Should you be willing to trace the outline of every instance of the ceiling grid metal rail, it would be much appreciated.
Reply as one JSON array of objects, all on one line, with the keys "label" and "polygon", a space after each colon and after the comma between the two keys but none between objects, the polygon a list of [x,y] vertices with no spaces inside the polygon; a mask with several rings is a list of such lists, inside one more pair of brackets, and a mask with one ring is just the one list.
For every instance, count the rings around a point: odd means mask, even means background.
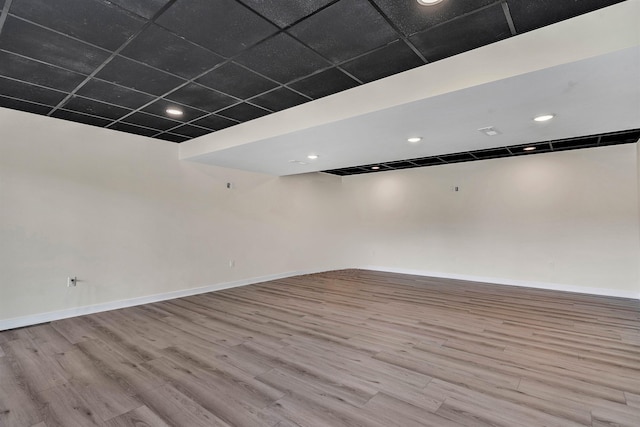
[{"label": "ceiling grid metal rail", "polygon": [[527,155],[532,155],[553,152],[635,143],[640,139],[640,129],[635,129],[619,132],[615,132],[564,139],[523,144],[472,151],[461,152],[442,155],[364,165],[321,171],[325,173],[341,176],[355,175],[388,171],[466,162]]}]

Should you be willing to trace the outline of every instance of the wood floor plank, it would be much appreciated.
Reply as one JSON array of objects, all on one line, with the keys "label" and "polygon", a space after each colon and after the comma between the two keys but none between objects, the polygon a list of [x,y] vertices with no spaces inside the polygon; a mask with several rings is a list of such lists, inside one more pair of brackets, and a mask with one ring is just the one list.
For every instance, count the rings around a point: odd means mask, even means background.
[{"label": "wood floor plank", "polygon": [[22,339],[18,339],[6,343],[7,356],[2,359],[8,359],[15,370],[19,371],[21,376],[25,378],[32,390],[40,391],[61,385],[66,383],[65,375],[53,356],[41,351],[33,341]]},{"label": "wood floor plank", "polygon": [[343,270],[288,278],[247,286],[0,332],[0,423],[1,427],[172,426],[270,426],[285,427],[370,426],[474,426],[640,426],[640,301],[635,300],[360,270]]},{"label": "wood floor plank", "polygon": [[457,385],[438,380],[434,380],[428,387],[435,391],[448,396],[440,408],[448,408],[454,411],[474,414],[481,419],[493,424],[509,426],[529,426],[542,425],[550,427],[576,427],[584,424],[565,418],[549,414],[545,412],[503,399],[498,398]]},{"label": "wood floor plank", "polygon": [[312,399],[321,397],[333,399],[353,406],[354,408],[363,406],[373,395],[358,395],[353,393],[350,388],[338,383],[330,383],[314,381],[310,381],[305,378],[301,378],[295,371],[284,368],[276,368],[256,378],[261,382],[267,384],[281,391],[288,396],[293,395]]},{"label": "wood floor plank", "polygon": [[159,386],[165,383],[163,380],[153,375],[142,366],[142,361],[137,358],[137,356],[127,352],[127,348],[123,348],[119,346],[115,342],[106,343],[101,340],[96,340],[92,339],[76,344],[77,348],[81,351],[90,359],[97,370],[118,384],[129,395],[134,396],[142,390]]},{"label": "wood floor plank", "polygon": [[630,414],[632,413],[601,408],[595,408],[592,412],[593,421],[592,424],[593,427],[609,427],[613,426],[620,427],[637,427],[640,419],[640,413]]},{"label": "wood floor plank", "polygon": [[257,407],[264,407],[283,396],[282,392],[261,382],[256,380],[253,376],[220,359],[216,358],[207,360],[197,359],[175,347],[171,347],[164,352],[166,358],[176,363],[183,368],[187,368],[191,370],[194,375],[201,379],[206,378],[208,382],[213,383],[231,393],[235,391],[246,401]]},{"label": "wood floor plank", "polygon": [[172,427],[165,422],[146,406],[142,406],[122,415],[105,422],[105,427]]},{"label": "wood floor plank", "polygon": [[361,427],[365,426],[376,427],[389,427],[383,421],[352,406],[330,396],[323,395],[315,396],[307,396],[299,394],[291,394],[275,402],[269,409],[280,416],[303,427],[339,426],[352,427]]},{"label": "wood floor plank", "polygon": [[74,345],[49,324],[43,324],[27,328],[23,328],[17,331],[18,335],[19,336],[33,342],[39,350],[49,355],[54,355],[63,353],[72,348]]},{"label": "wood floor plank", "polygon": [[260,355],[281,371],[294,372],[296,376],[304,380],[315,383],[321,386],[330,386],[337,383],[341,387],[349,390],[351,395],[351,399],[358,401],[365,401],[372,397],[377,391],[373,385],[350,375],[344,369],[340,370],[328,366],[319,359],[310,359],[304,355],[289,352],[285,349],[276,352],[264,347],[259,346],[254,343],[244,343],[241,347],[253,354]]},{"label": "wood floor plank", "polygon": [[627,405],[637,408],[640,408],[640,390],[638,390],[638,394],[626,392],[624,393],[625,395]]},{"label": "wood floor plank", "polygon": [[523,380],[519,386],[518,390],[527,395],[537,397],[545,400],[564,409],[575,407],[581,408],[582,412],[591,411],[597,408],[604,409],[610,412],[622,412],[637,416],[640,420],[640,410],[632,405],[627,404],[605,399],[597,398],[592,396],[584,390],[579,391],[568,388],[553,386],[535,381],[527,380]]},{"label": "wood floor plank", "polygon": [[365,411],[379,420],[390,426],[396,424],[398,420],[402,420],[402,425],[408,427],[412,426],[419,427],[425,426],[434,427],[453,427],[458,426],[458,424],[440,416],[435,413],[439,408],[442,402],[429,410],[412,405],[403,400],[395,398],[384,393],[378,393],[364,407]]},{"label": "wood floor plank", "polygon": [[[437,346],[420,345],[415,347],[414,352],[422,351],[428,354],[430,359],[445,360],[438,365],[461,363],[476,367],[488,373],[492,372],[522,379],[538,379],[553,383],[560,387],[569,386],[579,390],[589,390],[585,393],[603,396],[611,400],[624,401],[624,389],[630,386],[625,382],[617,387],[611,379],[602,376],[590,377],[585,372],[577,373],[570,369],[564,369],[553,366],[556,360],[548,357],[541,358],[530,358],[525,354],[519,353],[515,357],[506,352],[494,351],[490,357],[483,355]],[[528,361],[528,369],[518,366],[513,366],[510,362],[514,360]]]},{"label": "wood floor plank", "polygon": [[21,376],[21,371],[15,370],[10,364],[8,358],[0,358],[0,426],[7,427],[15,427],[30,426],[38,423],[43,420],[40,409],[43,404],[40,400],[39,396],[29,386]]},{"label": "wood floor plank", "polygon": [[136,398],[126,393],[126,390],[110,377],[104,374],[92,363],[91,359],[79,350],[73,350],[56,356],[57,361],[65,372],[69,386],[80,392],[84,400],[100,420],[105,421],[140,407],[142,403]]},{"label": "wood floor plank", "polygon": [[182,393],[170,384],[166,384],[159,387],[142,390],[139,396],[145,402],[148,407],[145,411],[151,411],[171,425],[178,426],[207,427],[228,427],[229,425],[196,402],[188,396]]},{"label": "wood floor plank", "polygon": [[47,389],[39,393],[44,403],[44,422],[50,427],[86,427],[103,426],[102,422],[96,415],[91,407],[83,398],[80,391],[65,383],[65,384]]},{"label": "wood floor plank", "polygon": [[253,389],[245,392],[240,384],[228,389],[229,383],[221,384],[216,376],[207,374],[192,367],[184,368],[177,364],[166,359],[158,359],[146,364],[151,371],[164,378],[174,387],[204,408],[222,420],[232,425],[240,426],[273,425],[282,420],[274,417],[270,417],[268,412],[261,410],[270,403],[268,397]]}]

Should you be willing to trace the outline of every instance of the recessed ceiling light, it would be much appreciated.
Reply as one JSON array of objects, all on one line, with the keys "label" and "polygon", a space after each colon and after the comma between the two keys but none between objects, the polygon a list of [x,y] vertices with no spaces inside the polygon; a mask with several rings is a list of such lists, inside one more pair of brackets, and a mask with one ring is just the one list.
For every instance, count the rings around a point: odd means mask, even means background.
[{"label": "recessed ceiling light", "polygon": [[167,114],[168,114],[176,116],[182,116],[184,112],[176,108],[168,108],[165,110]]},{"label": "recessed ceiling light", "polygon": [[422,137],[412,137],[407,139],[407,141],[411,143],[416,143],[421,141],[422,139]]},{"label": "recessed ceiling light", "polygon": [[314,160],[318,158],[319,156],[315,154],[311,154],[306,157],[309,159]]},{"label": "recessed ceiling light", "polygon": [[372,166],[371,169],[374,170],[379,170],[380,168],[380,166]]},{"label": "recessed ceiling light", "polygon": [[443,1],[444,0],[417,0],[417,1],[420,5],[429,6],[437,4]]},{"label": "recessed ceiling light", "polygon": [[539,122],[543,122],[548,121],[554,118],[556,116],[553,114],[547,114],[543,115],[535,116],[534,121]]},{"label": "recessed ceiling light", "polygon": [[526,147],[522,150],[525,151],[532,151],[536,150],[536,147],[532,146],[530,147]]}]

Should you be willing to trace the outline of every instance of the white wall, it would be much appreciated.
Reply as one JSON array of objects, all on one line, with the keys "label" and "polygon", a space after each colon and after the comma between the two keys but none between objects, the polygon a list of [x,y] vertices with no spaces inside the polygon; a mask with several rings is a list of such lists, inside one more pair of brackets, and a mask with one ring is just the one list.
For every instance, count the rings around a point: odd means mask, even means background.
[{"label": "white wall", "polygon": [[[65,314],[72,314],[75,308],[205,286],[302,271],[328,270],[345,267],[343,252],[349,252],[347,247],[335,243],[346,234],[339,178],[320,174],[280,178],[219,168],[178,160],[178,145],[171,143],[0,108],[0,321],[20,317],[63,310]],[[66,278],[76,274],[80,282],[76,289],[66,287]],[[234,182],[233,190],[225,189],[228,181]],[[229,259],[235,259],[235,268],[229,268]]]},{"label": "white wall", "polygon": [[[0,108],[0,329],[152,299],[159,294],[182,295],[194,288],[209,286],[215,288],[301,272],[370,266],[384,269],[539,286],[640,297],[640,212],[637,144],[372,174],[341,178],[320,174],[276,178],[177,160],[179,145]],[[66,277],[75,274],[81,281],[76,288],[66,288]],[[228,181],[234,182],[234,190],[225,189]],[[234,269],[228,266],[229,259],[237,261]]]},{"label": "white wall", "polygon": [[445,276],[627,296],[640,297],[638,265],[640,259],[638,195],[637,144],[626,145],[414,169],[348,177],[342,181],[349,198],[355,200],[360,234],[358,240],[363,243],[359,265],[393,271],[409,271]]}]

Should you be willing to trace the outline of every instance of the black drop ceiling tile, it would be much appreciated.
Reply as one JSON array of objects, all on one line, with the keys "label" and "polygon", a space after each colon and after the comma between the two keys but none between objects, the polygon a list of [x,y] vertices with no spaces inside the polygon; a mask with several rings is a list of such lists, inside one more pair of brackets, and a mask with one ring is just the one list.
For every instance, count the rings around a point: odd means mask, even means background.
[{"label": "black drop ceiling tile", "polygon": [[344,168],[338,171],[344,176],[347,175],[352,175],[361,174],[369,172],[370,171],[361,167],[352,167],[350,168]]},{"label": "black drop ceiling tile", "polygon": [[174,74],[190,79],[195,77],[221,62],[223,58],[210,51],[177,36],[156,25],[152,25],[139,35],[122,51],[122,55]]},{"label": "black drop ceiling tile", "polygon": [[13,17],[9,16],[6,21],[0,36],[0,48],[15,53],[73,71],[88,74],[92,72],[109,57],[109,53],[105,51]]},{"label": "black drop ceiling tile", "polygon": [[194,83],[191,83],[168,95],[167,98],[174,101],[210,112],[213,112],[238,102],[237,100],[223,94]]},{"label": "black drop ceiling tile", "polygon": [[401,169],[412,168],[416,167],[416,165],[409,161],[396,161],[398,162],[393,162],[385,163],[385,166],[392,169]]},{"label": "black drop ceiling tile", "polygon": [[97,79],[91,79],[78,90],[77,94],[86,97],[105,102],[118,105],[132,109],[136,109],[150,102],[155,98],[149,95],[130,89]]},{"label": "black drop ceiling tile", "polygon": [[445,162],[443,160],[437,157],[430,157],[426,158],[423,158],[410,160],[414,163],[421,166],[428,166],[442,164]]},{"label": "black drop ceiling tile", "polygon": [[475,0],[453,1],[445,1],[437,5],[425,6],[421,5],[415,0],[404,1],[392,0],[373,0],[385,14],[405,35],[409,35],[419,31],[442,23],[497,1],[493,0]]},{"label": "black drop ceiling tile", "polygon": [[162,131],[165,131],[182,124],[183,123],[171,120],[141,112],[137,112],[127,117],[122,120],[124,122],[133,124]]},{"label": "black drop ceiling tile", "polygon": [[163,72],[135,62],[120,56],[117,56],[106,65],[95,77],[128,87],[152,94],[161,95],[184,83],[184,80]]},{"label": "black drop ceiling tile", "polygon": [[284,28],[305,17],[334,0],[239,0],[280,27]]},{"label": "black drop ceiling tile", "polygon": [[[166,117],[176,121],[187,122],[206,115],[207,113],[184,105],[161,98],[141,110],[161,117]],[[170,115],[165,111],[170,108],[178,109],[184,113],[180,116],[174,115]]]},{"label": "black drop ceiling tile", "polygon": [[161,132],[158,130],[137,126],[128,123],[118,122],[109,127],[109,129],[117,130],[123,132],[146,136],[150,137],[155,135]]},{"label": "black drop ceiling tile", "polygon": [[287,34],[281,33],[263,42],[239,56],[235,61],[270,78],[282,83],[286,83],[290,81],[310,74],[328,66],[328,62],[312,50],[306,47]]},{"label": "black drop ceiling tile", "polygon": [[399,37],[393,29],[367,0],[351,0],[337,2],[292,27],[289,32],[303,42],[327,58],[335,62],[343,61],[391,42]]},{"label": "black drop ceiling tile", "polygon": [[274,90],[251,99],[251,102],[262,107],[275,111],[279,111],[299,105],[309,101],[309,99],[295,92],[283,87]]},{"label": "black drop ceiling tile", "polygon": [[118,5],[122,8],[148,19],[152,18],[163,6],[169,2],[169,0],[110,0],[110,2]]},{"label": "black drop ceiling tile", "polygon": [[48,89],[22,82],[1,77],[0,78],[0,94],[11,97],[47,105],[55,106],[66,97],[67,93]]},{"label": "black drop ceiling tile", "polygon": [[190,40],[227,57],[232,56],[276,32],[278,28],[235,0],[178,0],[170,8],[157,19],[157,23],[185,37]]},{"label": "black drop ceiling tile", "polygon": [[640,138],[640,130],[632,130],[632,131],[602,136],[598,145],[601,146],[620,144],[633,143],[637,142]]},{"label": "black drop ceiling tile", "polygon": [[474,156],[468,153],[456,153],[452,154],[442,155],[438,156],[438,157],[448,163],[464,162],[469,161],[475,160]]},{"label": "black drop ceiling tile", "polygon": [[221,111],[217,114],[242,122],[245,122],[270,114],[270,112],[255,106],[249,104],[243,103],[239,104],[231,107]]},{"label": "black drop ceiling tile", "polygon": [[80,113],[72,111],[64,110],[57,110],[50,116],[57,118],[80,123],[101,127],[105,126],[112,122],[111,120],[103,118],[87,115]]},{"label": "black drop ceiling tile", "polygon": [[277,86],[277,84],[243,67],[232,62],[230,62],[219,67],[198,79],[197,82],[211,88],[234,96],[241,99],[245,99],[267,91]]},{"label": "black drop ceiling tile", "polygon": [[144,25],[144,20],[128,13],[107,1],[93,0],[13,0],[11,7],[11,13],[63,33],[95,45],[111,50],[115,50]]},{"label": "black drop ceiling tile", "polygon": [[164,133],[154,137],[154,138],[168,141],[172,142],[179,143],[192,139],[191,137],[187,137],[185,136],[168,133]]},{"label": "black drop ceiling tile", "polygon": [[62,108],[73,111],[116,120],[132,111],[131,110],[120,107],[85,98],[74,96],[63,105]]},{"label": "black drop ceiling tile", "polygon": [[202,136],[207,134],[212,133],[212,130],[203,128],[196,126],[187,124],[171,130],[171,133],[188,137],[193,138]]},{"label": "black drop ceiling tile", "polygon": [[0,95],[0,107],[2,107],[17,110],[43,115],[47,114],[52,108],[49,106],[38,104]]},{"label": "black drop ceiling tile", "polygon": [[0,0],[0,11],[4,6],[4,0]]},{"label": "black drop ceiling tile", "polygon": [[572,0],[574,1],[542,0],[531,1],[523,0],[509,0],[508,3],[515,28],[518,33],[522,33],[595,10],[604,7],[621,2],[623,0]]},{"label": "black drop ceiling tile", "polygon": [[334,170],[328,170],[323,172],[339,176],[345,176],[349,175],[348,173],[341,169],[338,169]]},{"label": "black drop ceiling tile", "polygon": [[56,67],[48,65],[9,53],[0,51],[0,76],[5,76],[44,86],[55,89],[68,92],[72,90],[86,78],[83,75]]},{"label": "black drop ceiling tile", "polygon": [[364,55],[349,62],[342,64],[341,67],[356,77],[364,82],[369,82],[395,74],[423,65],[425,64],[414,51],[403,41],[399,40],[371,53]]},{"label": "black drop ceiling tile", "polygon": [[352,88],[360,84],[337,68],[331,68],[289,85],[292,88],[312,98],[317,99],[326,96]]},{"label": "black drop ceiling tile", "polygon": [[215,115],[211,115],[195,121],[194,120],[194,124],[214,130],[219,130],[227,128],[238,124],[238,122],[230,120],[226,118]]},{"label": "black drop ceiling tile", "polygon": [[488,159],[495,158],[506,157],[511,155],[511,153],[508,149],[504,148],[496,148],[494,149],[482,150],[474,151],[473,154],[476,158],[481,159]]},{"label": "black drop ceiling tile", "polygon": [[501,5],[495,5],[420,33],[415,34],[410,39],[428,61],[432,62],[489,44],[496,42],[511,36],[509,27]]},{"label": "black drop ceiling tile", "polygon": [[552,141],[552,146],[554,151],[558,151],[579,148],[585,148],[597,146],[598,141],[598,137],[586,137],[582,138],[568,139],[564,140]]}]

